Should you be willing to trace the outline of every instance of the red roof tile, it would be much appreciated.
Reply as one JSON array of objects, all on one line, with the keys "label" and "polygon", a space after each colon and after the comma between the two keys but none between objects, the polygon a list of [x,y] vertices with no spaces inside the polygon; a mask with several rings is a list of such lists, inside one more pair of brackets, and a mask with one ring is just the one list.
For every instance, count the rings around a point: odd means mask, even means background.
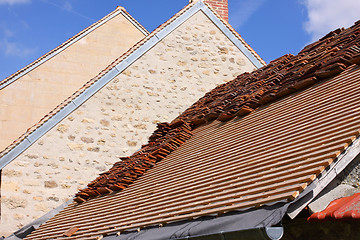
[{"label": "red roof tile", "polygon": [[218,87],[207,94],[171,123],[162,123],[149,139],[149,143],[133,155],[114,165],[110,171],[103,174],[78,193],[76,201],[85,203],[79,204],[73,203],[30,235],[27,239],[42,239],[57,238],[72,226],[76,226],[80,228],[70,239],[94,239],[98,236],[120,233],[127,231],[215,214],[220,215],[229,211],[245,209],[281,201],[292,201],[327,167],[359,137],[360,115],[360,67],[352,64],[360,64],[360,21],[355,26],[345,30],[336,30],[317,42],[308,46],[296,56],[287,55],[254,72],[241,75],[234,80]]},{"label": "red roof tile", "polygon": [[[221,215],[232,210],[242,210],[280,202],[293,201],[327,166],[339,160],[335,159],[360,135],[360,66],[353,66],[342,74],[295,94],[258,109],[245,117],[235,118],[227,122],[214,121],[192,130],[193,136],[122,191],[111,192],[105,187],[98,187],[99,192],[108,194],[92,198],[81,204],[73,203],[30,235],[27,239],[94,239],[98,236],[120,233],[151,226],[167,225],[169,223],[212,215]],[[80,228],[71,238],[61,238],[64,232],[74,226]],[[134,168],[129,167],[124,174],[137,174]],[[108,184],[107,179],[104,177],[98,184]],[[114,169],[121,178],[121,169]]]},{"label": "red roof tile", "polygon": [[[133,155],[114,165],[109,172],[104,173],[89,184],[87,188],[80,191],[75,200],[79,203],[84,202],[88,198],[102,194],[97,190],[104,187],[114,190],[122,190],[153,166],[148,164],[149,159],[154,164],[163,159],[190,137],[192,130],[212,120],[227,121],[236,117],[241,117],[264,105],[308,87],[329,78],[337,75],[354,63],[360,64],[360,21],[349,29],[338,29],[331,32],[318,41],[305,47],[299,54],[295,56],[288,54],[273,61],[269,64],[251,73],[246,73],[239,76],[231,82],[221,85],[206,94],[172,122],[159,124],[157,129],[149,139],[149,143]],[[136,167],[143,171],[135,171]]]},{"label": "red roof tile", "polygon": [[[10,145],[0,152],[0,159],[11,152],[10,151],[20,144],[23,141],[31,134],[47,122],[53,117],[62,109],[68,105],[74,100],[82,94],[91,86],[95,83],[105,75],[112,69],[117,65],[123,61],[141,47],[162,30],[168,26],[196,4],[196,2],[192,2],[187,5],[167,21],[162,24],[147,36],[141,40],[121,56],[118,58],[102,71],[95,77],[91,79],[86,83],[77,91],[57,106],[40,120],[39,122],[27,129],[27,131],[23,134]],[[258,61],[262,64],[267,64],[261,58],[243,39],[230,24],[219,16],[214,9],[212,9],[209,5],[205,3],[205,4],[220,20],[230,32],[232,32],[235,36]],[[0,85],[6,82],[6,78]],[[130,15],[127,16],[134,20]],[[36,62],[41,60],[42,58],[36,61]],[[14,76],[17,74],[19,73],[15,73]],[[128,14],[125,10],[124,12]],[[23,69],[19,71],[20,73]],[[13,75],[9,77],[10,79]]]},{"label": "red roof tile", "polygon": [[338,199],[331,202],[325,210],[313,214],[307,219],[310,221],[317,221],[334,219],[338,220],[349,219],[355,219],[360,220],[360,193],[358,193],[351,196]]}]

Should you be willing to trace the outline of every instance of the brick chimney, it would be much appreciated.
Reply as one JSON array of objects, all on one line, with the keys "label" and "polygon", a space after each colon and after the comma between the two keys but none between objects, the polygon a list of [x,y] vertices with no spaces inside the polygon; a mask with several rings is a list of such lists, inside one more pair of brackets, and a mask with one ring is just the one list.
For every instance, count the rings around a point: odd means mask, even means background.
[{"label": "brick chimney", "polygon": [[[228,21],[228,0],[203,0],[203,2],[209,4],[224,20]],[[196,1],[198,0],[190,0],[190,2]]]}]

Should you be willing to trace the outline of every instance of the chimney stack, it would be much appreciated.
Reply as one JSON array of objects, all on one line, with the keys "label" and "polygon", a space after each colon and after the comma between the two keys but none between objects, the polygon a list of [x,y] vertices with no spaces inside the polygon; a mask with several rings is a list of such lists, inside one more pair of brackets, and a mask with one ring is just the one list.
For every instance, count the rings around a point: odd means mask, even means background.
[{"label": "chimney stack", "polygon": [[[209,4],[224,20],[228,21],[228,0],[203,0],[203,2]],[[190,2],[196,1],[198,0],[190,0]]]}]

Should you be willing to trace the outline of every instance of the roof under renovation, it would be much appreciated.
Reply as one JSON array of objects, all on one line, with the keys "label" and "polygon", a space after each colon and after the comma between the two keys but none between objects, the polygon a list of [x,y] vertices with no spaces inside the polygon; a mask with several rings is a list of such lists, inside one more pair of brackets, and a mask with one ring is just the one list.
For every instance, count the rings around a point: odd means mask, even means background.
[{"label": "roof under renovation", "polygon": [[[318,41],[306,47],[296,56],[286,55],[251,73],[242,74],[232,81],[213,89],[172,122],[159,124],[157,129],[150,137],[148,143],[130,157],[124,157],[107,172],[103,173],[77,194],[74,202],[25,239],[95,239],[110,235],[122,235],[132,231],[141,232],[150,227],[162,228],[177,222],[186,223],[204,217],[219,217],[236,211],[235,215],[279,205],[284,206],[298,200],[307,189],[315,184],[332,166],[342,164],[342,156],[353,147],[358,145],[360,130],[360,21],[348,29],[339,29],[330,33]],[[252,227],[265,227],[275,221],[265,221]],[[200,234],[189,231],[187,236]]]},{"label": "roof under renovation", "polygon": [[[161,25],[137,43],[126,52],[116,59],[96,76],[86,82],[81,88],[74,92],[42,118],[33,126],[29,126],[25,132],[8,146],[4,150],[0,151],[0,170],[16,158],[21,153],[35,142],[43,135],[92,96],[104,86],[116,77],[150,49],[163,39],[175,29],[196,13],[201,11],[230,39],[251,62],[257,68],[264,66],[265,62],[260,57],[224,19],[222,19],[210,5],[201,1],[197,1],[187,5],[170,19]],[[117,11],[123,11],[123,8],[119,7]],[[19,74],[24,71],[20,70]]]}]

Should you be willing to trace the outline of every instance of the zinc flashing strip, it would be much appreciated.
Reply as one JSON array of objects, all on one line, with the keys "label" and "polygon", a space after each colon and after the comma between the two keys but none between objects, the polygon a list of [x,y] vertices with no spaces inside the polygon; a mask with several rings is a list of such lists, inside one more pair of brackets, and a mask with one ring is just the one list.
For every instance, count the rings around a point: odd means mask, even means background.
[{"label": "zinc flashing strip", "polygon": [[0,169],[2,169],[13,160],[28,148],[40,138],[47,132],[55,126],[55,125],[66,117],[77,108],[76,104],[72,102],[71,101],[68,105],[63,108],[56,114],[47,121],[41,126],[34,131],[28,136],[18,145],[14,148],[7,154],[3,156],[0,160]]},{"label": "zinc flashing strip", "polygon": [[[116,11],[108,16],[101,20],[92,27],[86,30],[84,30],[84,32],[68,42],[68,43],[64,42],[64,46],[60,46],[59,49],[58,49],[46,56],[42,59],[37,62],[36,61],[38,60],[35,60],[36,63],[28,67],[21,72],[15,76],[10,80],[6,81],[3,85],[0,81],[0,90],[6,87],[18,79],[25,75],[39,66],[50,59],[54,57],[66,49],[98,28],[104,24],[118,15],[121,14],[128,19],[129,18],[125,16],[127,15],[123,13],[123,10],[119,10],[121,11]],[[136,28],[140,29],[140,26]]]},{"label": "zinc flashing strip", "polygon": [[[236,46],[248,57],[252,57],[252,63],[258,67],[262,67],[263,66],[251,53],[218,18],[202,1],[199,1],[158,32],[152,36],[143,44],[137,49],[129,55],[122,61],[114,67],[77,97],[72,102],[77,107],[72,110],[73,111],[83,103],[124,70],[147,52],[159,42],[172,32],[184,22],[200,10],[206,14],[211,19],[215,25],[219,27],[225,35],[231,39]],[[30,145],[24,146],[26,148],[19,148],[18,146],[12,149],[0,159],[0,170],[4,167],[29,147],[32,143]],[[109,16],[103,21],[92,28],[95,29],[119,14],[127,15],[128,14],[121,9],[123,8],[118,8],[120,11]],[[38,139],[44,134],[57,124],[52,126],[50,125],[46,128],[46,131],[42,131],[42,135],[35,138]],[[90,31],[89,32],[73,40],[74,42],[87,35]],[[66,116],[59,118],[57,123],[66,117]],[[1,164],[6,157],[5,164]],[[54,115],[60,114],[61,111]],[[37,128],[34,132],[38,132]],[[15,152],[12,154],[9,152]],[[11,158],[6,156],[12,156]],[[21,74],[23,75],[28,72]]]},{"label": "zinc flashing strip", "polygon": [[201,9],[217,27],[234,43],[249,60],[258,68],[260,68],[264,66],[245,46],[244,45],[228,28],[228,27],[224,25],[218,17],[201,1],[197,2],[201,5]]},{"label": "zinc flashing strip", "polygon": [[30,141],[26,138],[21,142],[11,151],[3,157],[1,158],[0,165],[0,170],[1,170],[7,165],[14,159],[24,151],[31,145]]},{"label": "zinc flashing strip", "polygon": [[155,36],[160,40],[164,38],[170,33],[172,32],[184,22],[191,17],[196,13],[203,7],[201,6],[206,6],[200,1],[195,4],[189,9],[184,13],[178,17],[165,28],[159,31]]},{"label": "zinc flashing strip", "polygon": [[[55,124],[47,124],[48,121],[44,123],[41,127],[35,130],[31,135],[37,136],[32,138],[32,142],[28,144],[20,144],[13,148],[5,155],[0,159],[0,169],[4,168],[8,164],[23,152],[35,142],[38,139],[47,132],[68,115],[86,101],[109,82],[113,79],[153,47],[160,41],[175,29],[199,10],[200,6],[200,2],[190,8],[190,9],[177,18],[181,18],[181,21],[174,21],[168,25],[158,33],[151,37],[142,45],[118,64],[109,71],[97,81],[88,88],[72,101],[75,107],[69,112],[64,110],[65,108],[56,113],[51,119],[55,118],[56,115],[60,116]],[[120,12],[116,13],[116,15],[122,13],[122,9]],[[39,129],[42,128],[41,132]],[[36,133],[40,131],[39,134]]]},{"label": "zinc flashing strip", "polygon": [[302,209],[306,207],[331,181],[335,179],[335,178],[341,171],[345,169],[347,165],[351,163],[354,158],[359,155],[360,151],[360,137],[358,137],[345,151],[340,154],[335,162],[329,166],[329,169],[325,170],[318,178],[313,181],[305,191],[300,194],[298,200],[289,206],[288,212],[288,216],[293,219],[300,213]]},{"label": "zinc flashing strip", "polygon": [[130,22],[140,31],[146,36],[149,35],[149,32],[141,25],[134,19],[125,11],[122,9],[121,8],[121,12],[124,17]]},{"label": "zinc flashing strip", "polygon": [[0,159],[0,169],[4,168],[8,164],[23,152],[35,142],[65,118],[80,106],[103,87],[120,73],[116,68],[113,68],[100,79],[93,84],[77,97],[67,105],[54,115],[47,121],[28,136],[18,145],[1,158]]}]

